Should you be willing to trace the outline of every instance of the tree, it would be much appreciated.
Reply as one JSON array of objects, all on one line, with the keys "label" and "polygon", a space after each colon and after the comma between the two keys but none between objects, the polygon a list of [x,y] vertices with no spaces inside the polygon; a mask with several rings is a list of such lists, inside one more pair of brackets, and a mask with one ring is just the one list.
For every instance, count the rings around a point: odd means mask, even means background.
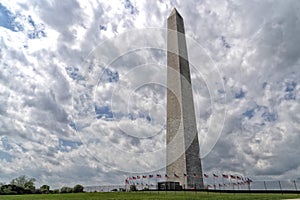
[{"label": "tree", "polygon": [[68,186],[63,186],[60,191],[62,193],[72,193],[73,192],[73,188],[67,187]]},{"label": "tree", "polygon": [[43,185],[40,187],[40,191],[44,194],[48,194],[50,189],[50,186],[46,185]]},{"label": "tree", "polygon": [[78,184],[74,186],[73,191],[74,193],[78,193],[83,192],[84,187],[81,185]]},{"label": "tree", "polygon": [[26,193],[25,189],[19,186],[14,185],[10,184],[6,185],[2,185],[0,189],[0,193],[3,194],[22,194]]},{"label": "tree", "polygon": [[54,189],[53,192],[54,194],[58,194],[59,193],[59,189]]},{"label": "tree", "polygon": [[29,178],[24,175],[21,176],[12,180],[10,184],[13,185],[15,185],[21,187],[26,190],[35,190],[34,182],[37,181],[33,178]]}]

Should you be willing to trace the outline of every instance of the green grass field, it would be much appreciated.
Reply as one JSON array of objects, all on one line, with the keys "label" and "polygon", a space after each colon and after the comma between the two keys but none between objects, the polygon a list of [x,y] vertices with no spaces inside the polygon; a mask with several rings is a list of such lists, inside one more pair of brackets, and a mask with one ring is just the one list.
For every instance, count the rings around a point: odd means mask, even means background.
[{"label": "green grass field", "polygon": [[136,200],[140,199],[153,200],[157,199],[168,200],[168,199],[173,200],[173,199],[178,200],[208,199],[214,200],[219,199],[217,200],[228,199],[238,199],[242,200],[253,199],[283,199],[300,198],[300,195],[294,194],[233,194],[208,193],[204,192],[145,192],[111,192],[109,193],[91,193],[69,194],[54,194],[32,195],[1,195],[0,200],[61,200],[107,200],[105,199],[113,200],[122,199],[127,200],[131,199]]}]

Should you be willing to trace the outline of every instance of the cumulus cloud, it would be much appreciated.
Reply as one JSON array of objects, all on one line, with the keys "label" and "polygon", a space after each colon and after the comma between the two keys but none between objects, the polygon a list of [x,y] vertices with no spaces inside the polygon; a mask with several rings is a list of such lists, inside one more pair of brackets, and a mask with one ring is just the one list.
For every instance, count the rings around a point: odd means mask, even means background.
[{"label": "cumulus cloud", "polygon": [[[191,1],[119,1],[87,1],[42,2],[2,1],[0,8],[0,16],[5,19],[0,25],[1,46],[0,53],[0,138],[0,168],[3,173],[2,180],[7,182],[16,176],[23,174],[36,177],[39,184],[48,183],[55,187],[79,182],[86,185],[116,183],[121,183],[128,172],[138,171],[146,173],[152,170],[163,170],[165,156],[165,121],[166,45],[165,34],[166,20],[172,7],[176,6],[185,21],[198,128],[204,171],[238,173],[256,177],[265,177],[287,179],[298,175],[300,163],[296,158],[299,141],[299,44],[299,1],[250,1],[246,2],[230,1]],[[140,30],[134,28],[153,28]]]}]

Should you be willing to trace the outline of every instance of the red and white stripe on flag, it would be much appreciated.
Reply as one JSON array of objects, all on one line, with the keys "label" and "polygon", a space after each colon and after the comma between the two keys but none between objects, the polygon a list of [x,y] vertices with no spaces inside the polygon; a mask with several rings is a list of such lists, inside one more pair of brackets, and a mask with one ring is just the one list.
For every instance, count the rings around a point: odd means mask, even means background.
[{"label": "red and white stripe on flag", "polygon": [[229,178],[229,176],[225,174],[222,174],[223,178]]}]

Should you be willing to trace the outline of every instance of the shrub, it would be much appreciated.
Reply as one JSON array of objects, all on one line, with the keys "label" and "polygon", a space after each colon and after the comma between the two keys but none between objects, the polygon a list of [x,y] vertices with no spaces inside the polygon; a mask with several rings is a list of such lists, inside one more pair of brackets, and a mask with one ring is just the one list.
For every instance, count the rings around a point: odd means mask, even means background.
[{"label": "shrub", "polygon": [[137,189],[135,185],[130,185],[130,191],[137,191]]}]

